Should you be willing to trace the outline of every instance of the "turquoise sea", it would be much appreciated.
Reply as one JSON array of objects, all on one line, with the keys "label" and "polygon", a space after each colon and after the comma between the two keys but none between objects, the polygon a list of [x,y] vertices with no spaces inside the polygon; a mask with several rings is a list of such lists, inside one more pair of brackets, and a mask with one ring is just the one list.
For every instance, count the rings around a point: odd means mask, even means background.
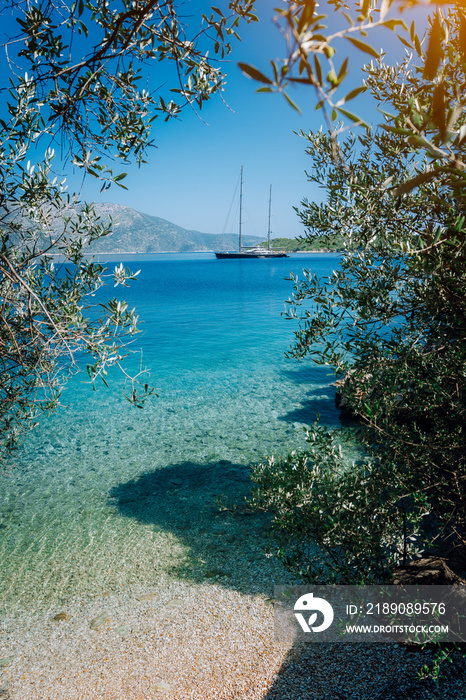
[{"label": "turquoise sea", "polygon": [[[227,471],[246,487],[248,467],[272,454],[280,455],[304,446],[305,426],[313,421],[318,411],[326,424],[338,424],[331,376],[326,368],[284,358],[297,324],[281,316],[293,285],[285,279],[291,270],[299,275],[304,267],[325,276],[338,266],[338,255],[302,254],[286,259],[217,261],[212,253],[119,256],[132,270],[142,269],[137,282],[121,292],[108,286],[104,292],[111,297],[116,291],[140,312],[142,334],[136,337],[127,369],[148,368],[148,381],[157,388],[158,398],[151,399],[143,410],[132,407],[124,397],[123,379],[115,374],[110,388],[92,392],[83,372],[72,378],[63,397],[64,406],[53,416],[44,417],[0,474],[0,606],[46,606],[73,596],[122,585],[145,584],[153,575],[170,576],[168,564],[157,548],[172,548],[173,557],[191,566],[196,543],[180,536],[185,531],[201,533],[216,503],[199,504],[203,494],[195,491],[207,476],[221,503],[225,488],[222,478]],[[189,487],[187,494],[171,504],[164,494],[183,484]],[[190,494],[199,494],[195,507]],[[146,499],[152,498],[149,518]]]}]

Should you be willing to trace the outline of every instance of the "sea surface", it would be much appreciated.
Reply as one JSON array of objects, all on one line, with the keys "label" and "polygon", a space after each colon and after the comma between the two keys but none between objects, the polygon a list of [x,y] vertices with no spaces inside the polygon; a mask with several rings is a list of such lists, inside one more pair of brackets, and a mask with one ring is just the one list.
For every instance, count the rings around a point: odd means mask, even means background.
[{"label": "sea surface", "polygon": [[[324,276],[338,266],[338,255],[302,254],[285,259],[217,260],[211,253],[119,256],[133,270],[141,269],[138,281],[126,289],[106,287],[102,294],[118,295],[138,309],[143,333],[136,337],[126,364],[129,371],[147,370],[147,381],[156,388],[158,397],[151,398],[142,411],[128,404],[122,377],[113,373],[109,390],[102,386],[93,393],[84,372],[72,377],[63,396],[63,406],[56,414],[43,418],[0,474],[0,607],[18,605],[25,607],[63,603],[70,597],[137,582],[143,586],[153,575],[169,575],[164,557],[153,552],[170,546],[178,557],[189,559],[190,548],[170,527],[169,505],[162,508],[165,489],[189,483],[194,489],[207,473],[219,475],[218,497],[222,503],[222,473],[226,470],[243,479],[250,465],[305,446],[305,428],[320,413],[322,422],[332,426],[339,423],[330,371],[307,360],[300,362],[284,358],[297,325],[283,316],[285,301],[292,294],[292,283],[286,280],[290,271],[302,276],[303,267]],[[199,514],[181,503],[173,515],[177,533],[194,528]],[[139,504],[151,496],[151,517]],[[157,519],[157,501],[165,515]]]}]

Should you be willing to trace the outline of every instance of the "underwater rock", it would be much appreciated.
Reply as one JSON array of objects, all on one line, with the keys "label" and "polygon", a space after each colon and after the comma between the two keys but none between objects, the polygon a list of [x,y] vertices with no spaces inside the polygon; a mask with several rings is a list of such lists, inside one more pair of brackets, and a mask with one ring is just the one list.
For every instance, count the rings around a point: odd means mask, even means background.
[{"label": "underwater rock", "polygon": [[103,625],[110,622],[111,618],[109,614],[105,612],[104,612],[92,620],[90,624],[90,628],[93,630],[97,630],[98,629]]},{"label": "underwater rock", "polygon": [[71,618],[72,617],[65,612],[63,611],[53,617],[52,620],[57,621],[69,621]]},{"label": "underwater rock", "polygon": [[163,681],[160,681],[150,686],[149,691],[149,692],[164,693],[170,693],[172,690],[171,686],[167,683]]},{"label": "underwater rock", "polygon": [[209,569],[204,572],[205,577],[207,578],[224,577],[228,577],[229,575],[227,572],[221,569]]}]

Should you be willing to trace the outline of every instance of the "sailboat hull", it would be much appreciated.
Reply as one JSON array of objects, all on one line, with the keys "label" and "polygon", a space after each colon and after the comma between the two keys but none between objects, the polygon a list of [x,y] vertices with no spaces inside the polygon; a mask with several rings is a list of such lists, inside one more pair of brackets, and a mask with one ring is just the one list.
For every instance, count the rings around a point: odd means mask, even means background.
[{"label": "sailboat hull", "polygon": [[269,208],[268,245],[267,249],[263,248],[259,245],[255,247],[243,247],[242,242],[242,211],[243,189],[243,166],[241,166],[240,183],[239,221],[239,240],[238,251],[219,251],[215,253],[217,259],[240,259],[263,258],[282,258],[290,256],[284,251],[272,250],[270,244],[270,228],[271,206],[271,193],[272,189],[270,185]]}]

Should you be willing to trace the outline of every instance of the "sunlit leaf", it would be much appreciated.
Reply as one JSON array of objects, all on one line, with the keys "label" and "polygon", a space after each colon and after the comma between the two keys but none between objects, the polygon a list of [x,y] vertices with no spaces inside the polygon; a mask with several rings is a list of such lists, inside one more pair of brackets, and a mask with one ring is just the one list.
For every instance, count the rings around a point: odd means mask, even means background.
[{"label": "sunlit leaf", "polygon": [[459,145],[465,140],[466,136],[466,124],[463,124],[458,131],[456,140],[458,145]]},{"label": "sunlit leaf", "polygon": [[308,0],[304,5],[301,11],[298,22],[297,26],[297,30],[300,35],[306,27],[307,28],[313,19],[315,8],[316,3],[312,0]]},{"label": "sunlit leaf", "polygon": [[354,22],[352,18],[348,13],[344,12],[342,12],[342,16],[344,16],[348,23],[352,26],[354,26]]},{"label": "sunlit leaf", "polygon": [[419,56],[422,56],[423,54],[422,48],[421,45],[419,38],[417,34],[415,34],[414,38],[414,42],[416,50]]},{"label": "sunlit leaf", "polygon": [[345,58],[340,69],[338,73],[338,80],[341,82],[347,74],[347,70],[349,59]]},{"label": "sunlit leaf", "polygon": [[415,47],[400,35],[398,34],[397,33],[398,38],[406,47],[410,49],[414,49]]},{"label": "sunlit leaf", "polygon": [[464,61],[466,61],[466,16],[463,11],[459,16],[459,40],[460,50]]},{"label": "sunlit leaf", "polygon": [[361,14],[363,19],[367,18],[368,15],[371,7],[371,0],[362,0],[361,7]]},{"label": "sunlit leaf", "polygon": [[391,19],[384,21],[383,26],[384,26],[393,31],[397,26],[401,26],[404,30],[408,31],[408,28],[403,20],[395,19]]},{"label": "sunlit leaf", "polygon": [[382,2],[380,10],[380,20],[384,20],[384,19],[390,8],[392,4],[393,0],[382,0]]}]

